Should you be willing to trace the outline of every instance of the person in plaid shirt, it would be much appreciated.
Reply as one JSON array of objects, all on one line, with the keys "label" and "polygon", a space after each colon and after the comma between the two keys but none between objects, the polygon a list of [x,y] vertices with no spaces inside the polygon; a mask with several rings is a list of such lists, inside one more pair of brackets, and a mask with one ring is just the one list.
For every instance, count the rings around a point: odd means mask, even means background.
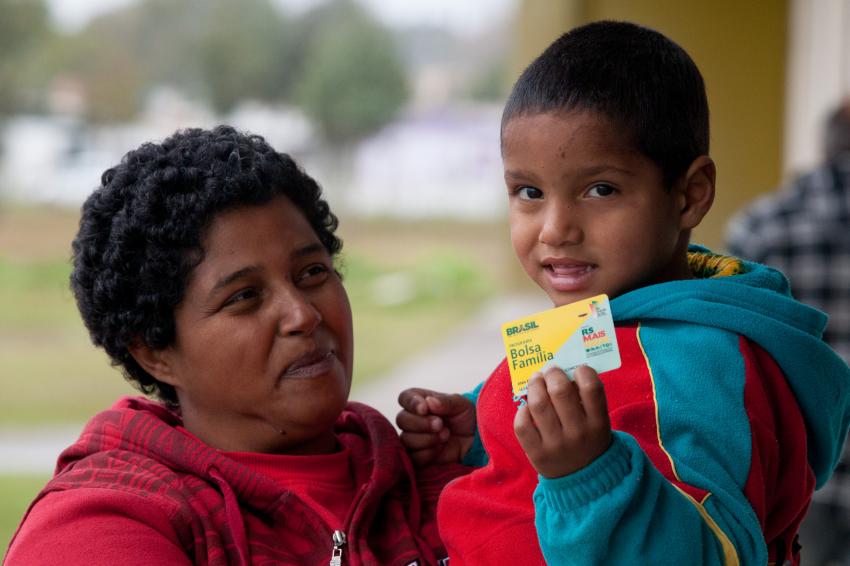
[{"label": "person in plaid shirt", "polygon": [[[850,364],[850,98],[828,115],[824,131],[825,160],[823,164],[798,176],[784,191],[761,198],[731,220],[727,235],[727,247],[732,254],[777,268],[790,279],[793,297],[827,313],[829,320],[823,337],[843,359]],[[830,481],[815,494],[809,513],[801,528],[800,539],[810,564],[835,564],[850,565],[850,441],[845,446],[843,457]]]}]

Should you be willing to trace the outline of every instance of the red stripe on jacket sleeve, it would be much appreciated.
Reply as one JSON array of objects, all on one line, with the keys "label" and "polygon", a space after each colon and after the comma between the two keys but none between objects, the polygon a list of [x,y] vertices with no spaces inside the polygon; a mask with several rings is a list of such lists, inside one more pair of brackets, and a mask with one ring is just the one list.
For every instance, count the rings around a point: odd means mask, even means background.
[{"label": "red stripe on jacket sleeve", "polygon": [[709,492],[683,482],[676,473],[674,463],[664,447],[659,431],[657,407],[652,374],[638,336],[639,324],[631,324],[616,327],[616,335],[622,363],[620,369],[603,373],[601,379],[606,385],[605,389],[613,428],[631,434],[659,472],[671,483],[698,501],[702,502]]}]

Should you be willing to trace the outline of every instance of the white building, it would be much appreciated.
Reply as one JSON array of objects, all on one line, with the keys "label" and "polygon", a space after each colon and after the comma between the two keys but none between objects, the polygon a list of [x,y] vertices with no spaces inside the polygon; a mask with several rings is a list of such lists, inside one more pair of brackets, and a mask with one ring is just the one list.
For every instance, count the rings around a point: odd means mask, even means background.
[{"label": "white building", "polygon": [[408,114],[360,144],[355,153],[351,186],[345,193],[345,207],[359,214],[416,217],[491,218],[505,211],[506,202],[499,143],[501,108],[498,104],[434,108]]}]

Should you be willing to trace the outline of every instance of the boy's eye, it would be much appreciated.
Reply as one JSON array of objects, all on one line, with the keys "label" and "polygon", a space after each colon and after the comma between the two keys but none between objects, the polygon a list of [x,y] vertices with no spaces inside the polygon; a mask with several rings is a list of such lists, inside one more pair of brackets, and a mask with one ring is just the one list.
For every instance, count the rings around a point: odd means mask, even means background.
[{"label": "boy's eye", "polygon": [[521,199],[526,200],[531,200],[543,198],[543,194],[541,190],[537,188],[528,186],[524,186],[517,189],[516,193]]},{"label": "boy's eye", "polygon": [[612,195],[617,191],[613,187],[607,184],[603,183],[592,185],[587,192],[588,196],[597,197],[607,197]]}]

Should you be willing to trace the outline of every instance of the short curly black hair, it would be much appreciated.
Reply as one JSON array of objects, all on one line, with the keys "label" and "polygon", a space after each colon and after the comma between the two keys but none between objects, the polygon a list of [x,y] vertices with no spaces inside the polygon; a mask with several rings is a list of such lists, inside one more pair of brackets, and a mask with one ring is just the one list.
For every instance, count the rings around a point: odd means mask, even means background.
[{"label": "short curly black hair", "polygon": [[146,143],[126,154],[118,165],[104,172],[100,185],[82,206],[79,231],[73,242],[73,269],[70,282],[77,304],[94,344],[104,348],[115,366],[121,367],[126,378],[143,392],[154,396],[173,406],[178,406],[175,388],[154,378],[137,363],[128,350],[131,345],[141,342],[156,350],[172,345],[175,339],[174,310],[183,298],[190,273],[203,259],[202,239],[213,219],[223,211],[266,203],[283,194],[304,214],[326,250],[335,258],[343,244],[335,234],[338,222],[321,193],[319,185],[286,154],[277,152],[260,136],[242,133],[229,126],[219,126],[211,130],[185,128],[160,143]]}]

